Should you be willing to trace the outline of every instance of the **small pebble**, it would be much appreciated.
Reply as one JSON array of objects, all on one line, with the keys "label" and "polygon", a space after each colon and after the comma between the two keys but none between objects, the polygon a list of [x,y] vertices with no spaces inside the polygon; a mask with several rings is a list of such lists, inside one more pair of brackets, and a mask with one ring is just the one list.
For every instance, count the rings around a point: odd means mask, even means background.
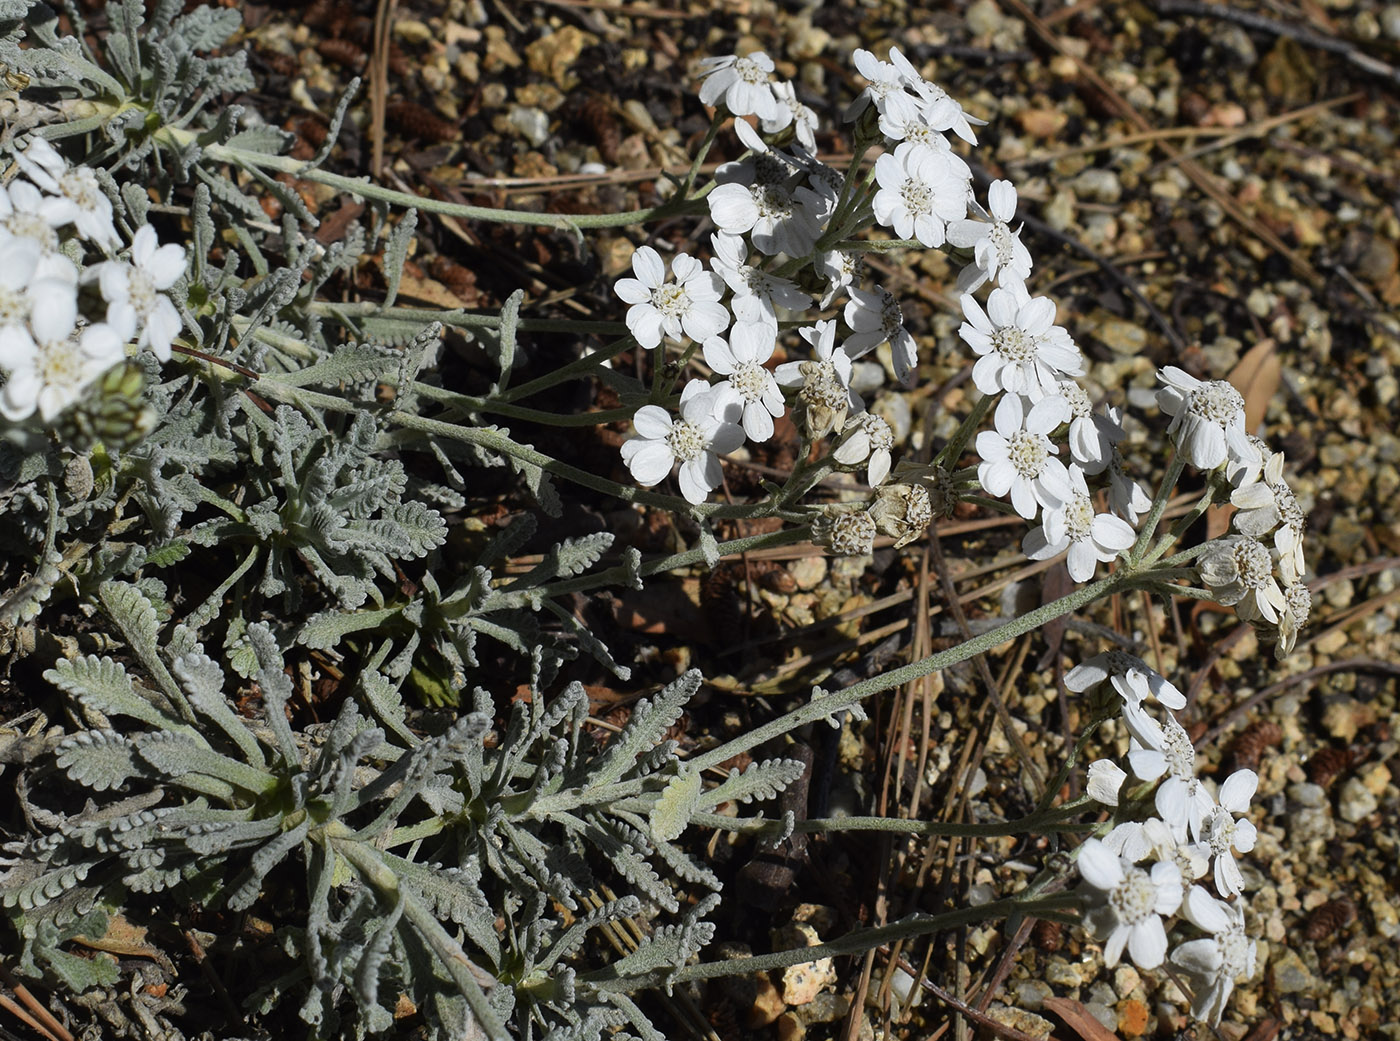
[{"label": "small pebble", "polygon": [[1354,777],[1347,780],[1341,790],[1338,800],[1338,811],[1342,819],[1350,823],[1357,823],[1368,817],[1377,810],[1379,803],[1376,797],[1359,778]]}]

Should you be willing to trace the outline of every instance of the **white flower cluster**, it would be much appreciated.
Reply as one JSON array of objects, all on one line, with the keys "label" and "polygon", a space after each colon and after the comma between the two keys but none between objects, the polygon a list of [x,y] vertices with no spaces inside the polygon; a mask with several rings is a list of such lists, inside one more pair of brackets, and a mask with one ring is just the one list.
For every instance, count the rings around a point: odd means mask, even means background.
[{"label": "white flower cluster", "polygon": [[[110,258],[120,244],[110,201],[91,168],[70,165],[47,141],[34,135],[14,157],[20,174],[0,187],[0,405],[0,416],[13,422],[36,414],[47,424],[78,399],[103,373],[126,358],[125,344],[133,342],[167,361],[182,322],[166,293],[185,272],[184,249],[176,245],[160,246],[154,229],[144,225],[134,234],[128,261]],[[89,247],[96,247],[106,259],[79,266]]]},{"label": "white flower cluster", "polygon": [[1311,610],[1311,595],[1303,580],[1306,567],[1303,545],[1307,517],[1283,475],[1285,457],[1245,432],[1243,399],[1233,387],[1221,381],[1199,381],[1179,369],[1168,368],[1160,375],[1166,386],[1158,392],[1159,405],[1174,418],[1169,430],[1180,451],[1199,469],[1222,469],[1232,489],[1229,501],[1237,509],[1231,518],[1234,534],[1215,540],[1200,557],[1198,569],[1203,582],[1219,603],[1235,607],[1237,615],[1274,638],[1276,657],[1281,660],[1291,652]]},{"label": "white flower cluster", "polygon": [[[871,486],[883,484],[891,470],[892,431],[851,388],[854,362],[888,342],[896,378],[909,385],[917,364],[916,347],[893,295],[880,286],[861,287],[858,256],[824,246],[848,237],[874,219],[930,247],[965,241],[988,268],[1030,266],[1021,243],[989,239],[966,218],[972,197],[970,169],[951,149],[948,131],[973,142],[970,117],[940,89],[924,80],[896,49],[889,64],[857,51],[856,64],[873,82],[851,117],[873,104],[891,152],[877,160],[877,188],[849,190],[845,177],[815,159],[816,115],[798,101],[794,85],[772,79],[773,63],[764,53],[704,59],[700,100],[732,114],[747,157],[720,166],[706,199],[715,228],[709,267],[684,253],[673,257],[669,272],[656,250],[641,246],[633,257],[633,275],[616,283],[617,294],[628,304],[627,326],[640,346],[652,350],[668,339],[697,343],[717,381],[681,391],[681,421],[662,420],[660,405],[647,405],[637,416],[637,439],[624,448],[624,458],[639,484],[655,485],[679,463],[682,494],[691,502],[701,502],[721,480],[716,454],[772,437],[775,421],[791,404],[806,436],[813,440],[832,437],[832,463],[849,470],[864,468]],[[770,366],[780,335],[793,328],[810,352],[808,359]],[[755,116],[763,134],[792,136],[790,153],[772,148],[745,118]],[[908,518],[896,524],[886,505],[881,529],[916,538]],[[820,320],[817,313],[840,306],[839,316]]]},{"label": "white flower cluster", "polygon": [[[1190,977],[1194,990],[1193,1015],[1217,1023],[1235,981],[1253,974],[1256,945],[1244,935],[1244,878],[1234,855],[1254,849],[1257,829],[1245,816],[1258,785],[1258,775],[1245,768],[1230,775],[1215,794],[1197,774],[1195,750],[1190,738],[1172,712],[1187,703],[1177,688],[1135,656],[1117,650],[1084,661],[1064,677],[1068,689],[1087,693],[1107,683],[1119,698],[1118,712],[1130,737],[1126,770],[1110,759],[1097,760],[1089,768],[1088,795],[1117,813],[1116,824],[1103,840],[1088,839],[1079,851],[1078,864],[1089,904],[1084,926],[1103,942],[1106,965],[1115,966],[1125,949],[1139,969],[1155,969],[1167,960]],[[1141,801],[1123,797],[1133,778],[1142,785],[1156,784],[1152,805],[1156,814],[1140,819],[1132,813]],[[1178,913],[1204,937],[1179,943],[1169,954],[1167,920]],[[1217,896],[1196,883],[1209,875]]]}]

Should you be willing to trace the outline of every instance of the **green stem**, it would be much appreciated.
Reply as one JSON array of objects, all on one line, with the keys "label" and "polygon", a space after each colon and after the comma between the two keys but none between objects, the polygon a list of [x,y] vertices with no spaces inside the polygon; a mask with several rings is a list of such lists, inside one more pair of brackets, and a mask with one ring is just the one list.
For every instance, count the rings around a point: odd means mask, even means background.
[{"label": "green stem", "polygon": [[1141,562],[1161,519],[1176,483],[1184,469],[1186,458],[1179,450],[1174,450],[1173,454],[1153,502],[1151,509],[1140,530],[1137,540],[1127,558],[1129,564],[1135,566]]},{"label": "green stem", "polygon": [[726,118],[721,112],[717,110],[704,138],[682,183],[678,194],[682,198],[689,197],[697,177],[706,157],[716,138],[720,128]]},{"label": "green stem", "polygon": [[[582,592],[605,586],[626,586],[632,583],[634,576],[644,578],[701,563],[706,559],[702,549],[694,548],[639,564],[634,571],[630,565],[624,564],[542,587],[536,587],[529,590],[531,596],[554,598],[576,592]],[[716,549],[721,557],[730,556],[761,549],[798,544],[810,540],[811,533],[808,525],[768,533],[749,536],[718,543]],[[511,590],[508,586],[503,592],[509,594]]]},{"label": "green stem", "polygon": [[704,769],[716,765],[806,724],[831,717],[870,696],[901,686],[969,659],[1058,618],[1083,608],[1096,600],[1119,591],[1136,573],[1125,567],[1105,578],[1081,588],[954,647],[858,683],[839,692],[815,694],[809,703],[691,760],[691,769]]},{"label": "green stem", "polygon": [[981,425],[986,416],[991,410],[994,404],[993,395],[983,395],[975,404],[948,442],[933,460],[933,464],[948,470],[955,466],[972,436]]},{"label": "green stem", "polygon": [[[466,205],[412,195],[382,187],[364,178],[352,178],[309,167],[304,162],[287,156],[260,153],[226,145],[211,144],[203,147],[205,157],[249,170],[273,171],[334,188],[358,198],[461,219],[550,228],[577,233],[584,229],[626,227],[679,216],[704,214],[707,210],[702,198],[686,198],[680,195],[656,207],[619,213],[587,214],[557,214]],[[156,135],[176,142],[185,137],[191,140],[197,135],[167,127]]]},{"label": "green stem", "polygon": [[[844,817],[793,821],[793,831],[797,833],[875,832],[923,837],[943,836],[962,837],[994,837],[1041,834],[1051,831],[1088,831],[1092,825],[1066,819],[1066,806],[1053,811],[1032,814],[1015,821],[980,823],[967,823],[880,817]],[[719,814],[701,812],[692,816],[692,825],[741,834],[781,833],[785,825],[782,820],[759,817],[738,819]],[[1072,811],[1077,814],[1085,806],[1075,803]]]},{"label": "green stem", "polygon": [[[444,310],[395,306],[387,308],[373,302],[344,303],[313,301],[306,306],[308,311],[319,316],[338,319],[372,317],[425,323],[438,322],[455,328],[470,329],[483,328],[494,329],[500,326],[500,316],[496,314],[479,314],[458,310]],[[592,321],[565,319],[546,319],[521,317],[516,328],[521,332],[543,332],[615,336],[627,332],[625,323],[616,321]]]},{"label": "green stem", "polygon": [[916,914],[887,925],[857,930],[831,942],[761,955],[686,965],[678,970],[662,969],[630,975],[616,964],[583,977],[579,981],[598,991],[633,991],[642,987],[730,976],[744,976],[830,958],[863,954],[880,946],[1018,913],[1039,916],[1082,906],[1081,898],[1072,894],[1057,894],[1024,901],[1007,899],[936,915]]}]

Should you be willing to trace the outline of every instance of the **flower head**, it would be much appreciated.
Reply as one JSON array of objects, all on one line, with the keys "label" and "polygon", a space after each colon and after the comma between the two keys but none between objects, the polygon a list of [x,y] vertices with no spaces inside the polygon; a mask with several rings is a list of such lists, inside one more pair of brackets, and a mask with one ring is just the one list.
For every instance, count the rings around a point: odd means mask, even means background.
[{"label": "flower head", "polygon": [[1031,297],[1021,283],[1009,283],[992,290],[985,313],[971,294],[964,294],[960,301],[966,320],[958,332],[979,357],[973,368],[973,383],[985,394],[996,394],[1003,391],[1023,395],[1034,401],[1057,393],[1060,376],[1081,376],[1084,371],[1082,356],[1067,332],[1054,324],[1056,310],[1054,302],[1045,297]]},{"label": "flower head", "polygon": [[1225,381],[1200,381],[1177,367],[1168,366],[1157,374],[1165,386],[1157,392],[1158,406],[1173,418],[1167,433],[1191,463],[1202,470],[1211,470],[1227,462],[1257,458],[1257,449],[1250,443],[1245,426],[1244,401],[1238,390]]},{"label": "flower head", "polygon": [[1253,770],[1241,769],[1231,774],[1220,789],[1219,802],[1203,818],[1201,839],[1209,848],[1214,860],[1214,875],[1217,889],[1223,896],[1230,897],[1242,892],[1243,879],[1233,851],[1245,853],[1253,849],[1257,838],[1256,827],[1247,819],[1236,819],[1236,815],[1248,812],[1250,802],[1258,786],[1258,777]]},{"label": "flower head", "polygon": [[683,336],[701,342],[725,330],[729,324],[730,313],[720,302],[724,284],[719,275],[704,269],[700,262],[683,253],[677,254],[672,261],[673,282],[667,280],[665,266],[656,249],[643,245],[633,254],[632,267],[637,277],[619,279],[614,290],[624,302],[631,304],[625,320],[638,344],[647,349],[656,348],[664,335],[676,339]]},{"label": "flower head", "polygon": [[1069,496],[1046,507],[1042,526],[1029,532],[1023,541],[1023,550],[1031,560],[1044,560],[1066,551],[1069,575],[1076,582],[1090,581],[1098,563],[1110,561],[1131,547],[1135,540],[1134,530],[1126,521],[1110,513],[1097,513],[1082,472],[1076,464],[1068,468]]},{"label": "flower head", "polygon": [[779,106],[769,82],[769,75],[774,71],[774,63],[764,52],[756,51],[745,56],[731,55],[701,59],[703,82],[698,95],[702,104],[712,106],[722,103],[733,116],[756,115],[763,120],[773,120],[779,117]]},{"label": "flower head", "polygon": [[1019,395],[1010,394],[1001,399],[995,413],[995,430],[979,432],[975,444],[983,461],[978,468],[978,480],[989,495],[1000,496],[1009,494],[1017,513],[1028,520],[1034,518],[1041,508],[1059,505],[1073,494],[1065,465],[1056,458],[1057,448],[1046,435],[1061,422],[1062,398],[1044,399],[1027,409]]},{"label": "flower head", "polygon": [[1220,604],[1233,605],[1241,618],[1248,621],[1261,620],[1277,625],[1280,614],[1288,606],[1274,576],[1272,556],[1262,543],[1244,536],[1229,536],[1214,541],[1199,559],[1199,573]]},{"label": "flower head", "polygon": [[1139,707],[1149,696],[1169,709],[1180,709],[1186,707],[1186,699],[1177,688],[1139,657],[1120,650],[1112,650],[1092,657],[1069,671],[1064,678],[1066,688],[1077,693],[1088,692],[1107,679],[1124,703]]},{"label": "flower head", "polygon": [[1195,987],[1191,1014],[1213,1026],[1218,1026],[1235,983],[1253,975],[1256,965],[1256,943],[1245,934],[1244,905],[1238,902],[1226,903],[1216,899],[1199,886],[1194,886],[1187,895],[1183,908],[1185,916],[1208,936],[1182,944],[1170,953],[1170,962],[1189,976]]},{"label": "flower head", "polygon": [[774,329],[763,323],[738,323],[731,329],[728,339],[716,335],[705,341],[703,348],[705,360],[715,372],[729,378],[717,386],[730,388],[741,405],[744,432],[751,441],[766,442],[774,432],[773,419],[782,415],[785,407],[782,393],[772,373],[764,366],[775,349]]},{"label": "flower head", "polygon": [[677,463],[681,491],[688,502],[699,504],[722,481],[722,471],[716,455],[734,451],[743,441],[743,432],[738,423],[741,407],[728,387],[709,387],[700,380],[691,380],[682,391],[679,420],[658,405],[646,405],[639,409],[633,420],[639,437],[622,444],[621,454],[637,482],[644,486],[655,485],[665,478]]},{"label": "flower head", "polygon": [[184,247],[175,244],[159,245],[156,233],[150,225],[142,225],[133,238],[130,264],[119,261],[107,261],[99,266],[99,282],[104,298],[108,301],[107,322],[130,338],[140,329],[138,346],[149,347],[162,362],[170,360],[172,339],[180,332],[181,320],[175,306],[163,291],[171,288],[184,273],[186,264]]},{"label": "flower head", "polygon": [[1084,916],[1085,925],[1100,939],[1105,941],[1104,955],[1106,966],[1113,967],[1118,963],[1125,947],[1139,969],[1152,969],[1161,965],[1167,953],[1167,939],[1162,916],[1175,913],[1183,898],[1179,870],[1173,862],[1157,862],[1149,872],[1108,850],[1100,840],[1089,838],[1080,848],[1078,858],[1079,872],[1091,890],[1092,905]]},{"label": "flower head", "polygon": [[988,193],[989,213],[985,214],[986,220],[959,219],[948,223],[947,239],[954,246],[973,250],[975,260],[959,274],[958,287],[961,292],[972,292],[988,281],[1004,276],[1010,281],[1023,282],[1031,275],[1033,263],[1030,253],[1020,239],[1020,229],[1012,231],[1009,224],[1015,217],[1017,206],[1017,193],[1013,184],[1005,179],[992,182]]},{"label": "flower head", "polygon": [[873,487],[881,484],[889,473],[894,437],[888,423],[881,417],[869,412],[862,412],[849,419],[846,425],[845,440],[833,453],[833,458],[842,465],[853,467],[868,461],[867,482]]},{"label": "flower head", "polygon": [[948,222],[963,219],[970,193],[968,180],[960,175],[945,153],[910,142],[899,144],[893,155],[886,153],[876,161],[875,174],[880,187],[871,203],[878,223],[893,228],[902,239],[914,238],[927,247],[937,247],[944,244]]},{"label": "flower head", "polygon": [[867,292],[852,285],[848,288],[851,298],[844,309],[843,314],[846,324],[854,331],[844,342],[841,349],[855,360],[884,342],[890,342],[894,368],[898,379],[906,385],[912,381],[917,361],[917,344],[903,326],[902,310],[893,295],[877,284],[873,292]]}]

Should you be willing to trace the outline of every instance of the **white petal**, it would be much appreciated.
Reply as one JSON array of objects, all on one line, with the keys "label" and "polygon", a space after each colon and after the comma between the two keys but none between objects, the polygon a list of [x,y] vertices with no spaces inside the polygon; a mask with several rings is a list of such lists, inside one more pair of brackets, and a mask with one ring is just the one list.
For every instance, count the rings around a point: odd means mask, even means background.
[{"label": "white petal", "polygon": [[1077,864],[1081,876],[1093,887],[1106,892],[1111,890],[1124,880],[1124,873],[1120,858],[1111,852],[1097,839],[1090,838],[1085,840],[1080,849]]}]

